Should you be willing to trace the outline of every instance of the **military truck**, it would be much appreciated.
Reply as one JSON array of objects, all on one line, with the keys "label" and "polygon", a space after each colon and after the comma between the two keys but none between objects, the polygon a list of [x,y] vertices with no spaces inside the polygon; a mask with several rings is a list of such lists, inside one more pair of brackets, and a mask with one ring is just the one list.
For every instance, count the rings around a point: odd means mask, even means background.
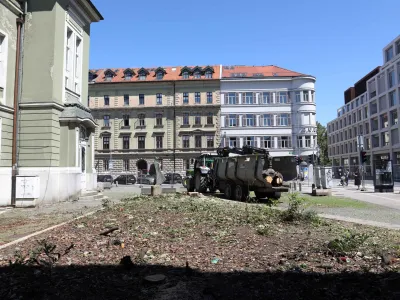
[{"label": "military truck", "polygon": [[226,147],[218,150],[217,155],[203,155],[196,159],[193,172],[194,174],[187,183],[187,191],[196,191],[204,193],[208,190],[212,193],[218,190],[223,193],[225,198],[242,201],[248,198],[249,192],[254,191],[256,197],[260,199],[264,198],[279,199],[282,192],[287,192],[289,189],[289,184],[284,182],[282,174],[276,171],[272,167],[272,158],[269,154],[268,150],[249,146],[245,146],[241,148],[232,148]]}]

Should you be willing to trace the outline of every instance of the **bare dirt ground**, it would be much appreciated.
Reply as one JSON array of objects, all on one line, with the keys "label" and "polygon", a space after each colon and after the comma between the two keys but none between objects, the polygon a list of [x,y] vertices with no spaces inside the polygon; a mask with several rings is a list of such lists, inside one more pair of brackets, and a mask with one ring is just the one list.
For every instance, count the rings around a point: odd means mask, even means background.
[{"label": "bare dirt ground", "polygon": [[313,214],[301,211],[301,201],[294,198],[286,211],[273,210],[267,206],[233,202],[209,197],[203,198],[176,195],[153,198],[144,196],[129,198],[100,212],[0,251],[0,299],[400,299],[400,232],[339,222],[321,220]]}]

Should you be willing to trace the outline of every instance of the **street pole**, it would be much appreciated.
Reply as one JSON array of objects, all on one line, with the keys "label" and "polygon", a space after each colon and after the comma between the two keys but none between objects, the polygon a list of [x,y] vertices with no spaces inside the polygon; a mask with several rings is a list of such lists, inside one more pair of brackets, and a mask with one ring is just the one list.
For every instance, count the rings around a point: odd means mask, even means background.
[{"label": "street pole", "polygon": [[361,177],[362,184],[361,191],[366,191],[365,184],[365,165],[363,161],[362,162],[362,157],[361,152],[364,150],[363,143],[364,140],[362,135],[358,135],[357,138],[358,149],[359,155],[359,167],[361,172],[362,179]]}]

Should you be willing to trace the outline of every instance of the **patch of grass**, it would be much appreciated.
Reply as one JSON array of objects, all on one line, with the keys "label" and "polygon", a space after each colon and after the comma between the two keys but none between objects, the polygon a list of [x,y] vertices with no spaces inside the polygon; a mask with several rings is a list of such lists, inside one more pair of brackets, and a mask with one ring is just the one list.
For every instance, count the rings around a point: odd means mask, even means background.
[{"label": "patch of grass", "polygon": [[[322,207],[337,208],[341,207],[346,208],[353,208],[360,209],[367,208],[371,206],[369,203],[364,202],[348,198],[332,196],[317,197],[315,196],[303,195],[304,201],[307,206],[312,207]],[[286,194],[285,196],[281,198],[282,202],[287,203],[289,202],[289,198]]]},{"label": "patch of grass", "polygon": [[335,239],[330,241],[327,246],[329,251],[334,255],[344,255],[349,253],[358,251],[362,245],[364,245],[365,242],[369,237],[370,236],[364,233],[358,233],[347,231],[339,237]]}]

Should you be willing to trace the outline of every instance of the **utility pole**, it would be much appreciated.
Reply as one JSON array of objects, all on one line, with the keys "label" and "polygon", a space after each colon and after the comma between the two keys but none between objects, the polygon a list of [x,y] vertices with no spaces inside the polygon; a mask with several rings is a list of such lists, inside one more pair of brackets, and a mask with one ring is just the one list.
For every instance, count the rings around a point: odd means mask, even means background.
[{"label": "utility pole", "polygon": [[366,191],[365,184],[365,167],[362,153],[364,150],[363,140],[364,141],[363,135],[358,135],[357,137],[357,141],[359,156],[359,169],[360,167],[362,177],[361,178],[362,184],[361,191]]}]

